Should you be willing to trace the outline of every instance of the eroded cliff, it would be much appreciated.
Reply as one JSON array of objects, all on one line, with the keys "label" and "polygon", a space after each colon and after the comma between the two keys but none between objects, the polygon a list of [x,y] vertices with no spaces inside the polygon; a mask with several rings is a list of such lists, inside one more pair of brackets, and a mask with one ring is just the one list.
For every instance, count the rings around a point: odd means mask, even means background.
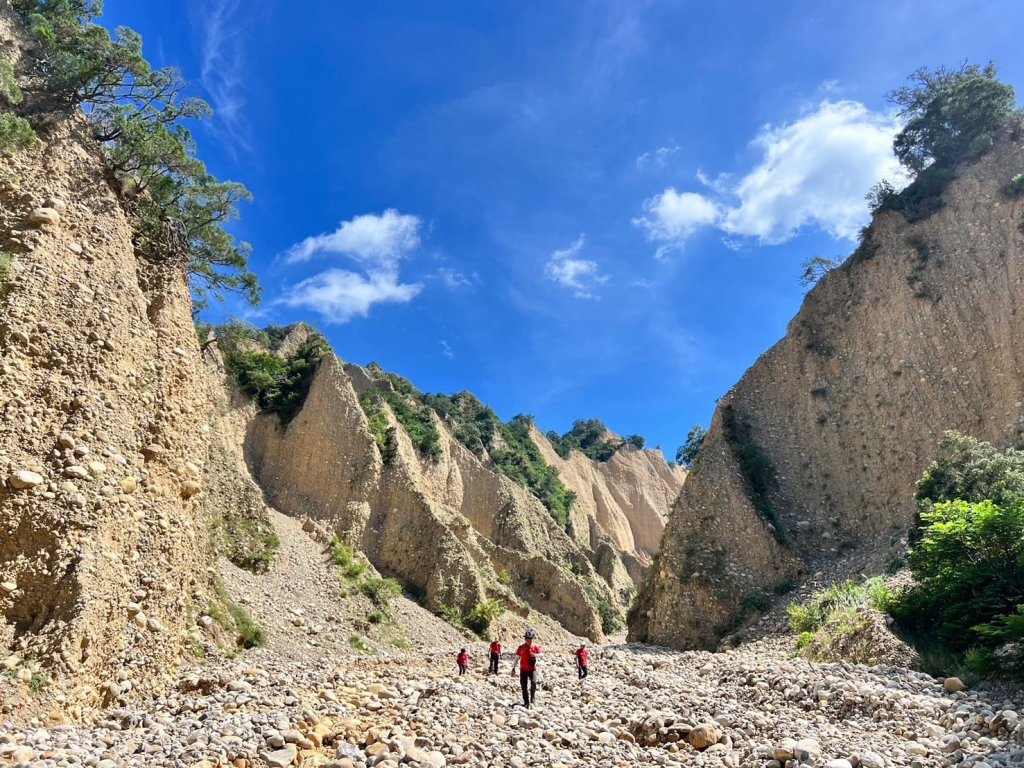
[{"label": "eroded cliff", "polygon": [[827,561],[847,570],[881,570],[899,551],[914,515],[914,484],[933,457],[944,430],[955,429],[995,443],[1016,443],[1021,439],[1024,395],[1024,251],[1021,225],[1024,203],[1009,188],[1009,180],[1024,168],[1024,150],[1017,139],[1005,139],[976,163],[962,168],[943,194],[944,205],[928,218],[911,223],[895,211],[877,215],[863,246],[843,266],[828,273],[809,294],[783,340],[762,356],[719,404],[698,461],[670,515],[661,551],[631,622],[631,637],[679,647],[710,646],[731,626],[744,604]]},{"label": "eroded cliff", "polygon": [[[554,456],[561,468],[576,467],[562,478],[579,496],[569,525],[563,528],[530,491],[498,472],[454,437],[451,426],[431,412],[430,418],[440,438],[435,456],[419,451],[389,406],[380,412],[395,443],[385,449],[374,435],[361,399],[372,387],[392,387],[381,371],[344,364],[331,353],[318,367],[301,410],[290,422],[266,413],[253,420],[246,445],[250,467],[274,505],[288,514],[316,519],[351,545],[364,552],[379,570],[395,577],[433,609],[453,607],[464,614],[486,599],[496,599],[514,612],[536,610],[550,616],[574,633],[597,638],[614,624],[614,614],[623,611],[635,591],[634,576],[642,574],[659,535],[663,517],[684,476],[650,452],[631,451],[601,466],[579,455],[566,463]],[[543,436],[536,441],[551,451]],[[631,487],[652,484],[649,490]]]}]

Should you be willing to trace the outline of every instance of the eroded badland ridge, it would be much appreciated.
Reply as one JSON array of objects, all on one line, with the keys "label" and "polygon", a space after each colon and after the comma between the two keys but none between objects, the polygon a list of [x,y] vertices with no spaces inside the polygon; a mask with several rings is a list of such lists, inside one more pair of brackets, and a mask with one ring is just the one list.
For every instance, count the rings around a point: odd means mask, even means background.
[{"label": "eroded badland ridge", "polygon": [[719,404],[696,465],[670,517],[659,558],[635,613],[630,636],[675,647],[714,647],[750,597],[764,594],[829,562],[850,574],[883,572],[889,559],[901,556],[915,511],[913,486],[936,454],[943,431],[954,429],[997,444],[1020,443],[1024,394],[1024,239],[1021,228],[1024,203],[1006,187],[1024,165],[1024,151],[1018,138],[1006,137],[976,163],[964,166],[943,193],[943,207],[913,224],[897,211],[877,214],[858,252],[814,287],[782,340],[761,357]]}]

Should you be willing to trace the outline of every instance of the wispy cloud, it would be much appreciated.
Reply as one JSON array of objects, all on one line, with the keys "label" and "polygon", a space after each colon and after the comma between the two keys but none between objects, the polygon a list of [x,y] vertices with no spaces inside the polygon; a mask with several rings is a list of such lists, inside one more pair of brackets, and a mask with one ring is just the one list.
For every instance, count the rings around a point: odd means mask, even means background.
[{"label": "wispy cloud", "polygon": [[670,146],[663,146],[651,151],[645,152],[635,159],[635,166],[640,169],[647,167],[664,167],[666,160],[674,154],[679,151],[680,147],[676,145]]},{"label": "wispy cloud", "polygon": [[472,285],[471,280],[463,273],[455,269],[447,267],[441,267],[437,273],[444,285],[451,290],[468,287]]},{"label": "wispy cloud", "polygon": [[295,264],[326,256],[346,258],[360,265],[366,274],[345,269],[331,268],[300,282],[288,289],[278,301],[287,306],[308,308],[317,312],[329,322],[344,323],[358,316],[365,317],[376,303],[407,303],[422,291],[420,283],[403,284],[400,279],[400,263],[420,246],[420,217],[389,209],[381,214],[364,214],[340,223],[335,231],[305,238],[287,251],[284,260],[285,264]]},{"label": "wispy cloud", "polygon": [[443,339],[440,342],[441,351],[443,355],[447,358],[452,359],[454,358],[454,352],[447,340]]},{"label": "wispy cloud", "polygon": [[585,237],[582,233],[568,248],[554,251],[545,266],[545,274],[547,278],[571,289],[577,298],[596,298],[595,289],[609,279],[608,275],[601,274],[598,265],[595,261],[577,258],[585,244]]},{"label": "wispy cloud", "polygon": [[645,230],[649,240],[659,243],[658,255],[681,246],[698,229],[712,225],[728,236],[756,238],[762,244],[785,243],[806,226],[816,226],[837,239],[854,240],[869,217],[865,196],[874,182],[885,177],[897,182],[903,178],[891,148],[893,136],[901,127],[895,115],[873,112],[859,102],[846,100],[833,102],[825,101],[793,122],[780,126],[765,126],[751,144],[763,153],[760,162],[738,181],[722,174],[714,179],[698,172],[698,180],[712,193],[679,192],[672,186],[644,202],[644,215],[633,222]]},{"label": "wispy cloud", "polygon": [[194,0],[193,10],[201,38],[201,62],[200,79],[203,87],[209,95],[214,114],[211,125],[222,134],[229,152],[235,153],[238,148],[249,150],[249,142],[243,114],[245,105],[244,86],[244,52],[241,20],[238,16],[239,0]]}]

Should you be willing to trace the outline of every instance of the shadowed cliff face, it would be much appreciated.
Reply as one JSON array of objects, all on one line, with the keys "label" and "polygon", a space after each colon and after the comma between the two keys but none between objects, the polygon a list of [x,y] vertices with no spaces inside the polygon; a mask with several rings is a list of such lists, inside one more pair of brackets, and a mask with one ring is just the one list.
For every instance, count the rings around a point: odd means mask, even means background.
[{"label": "shadowed cliff face", "polygon": [[[1020,226],[1024,203],[1005,191],[1012,176],[1024,169],[1024,152],[1019,143],[1005,140],[973,166],[965,167],[944,194],[945,206],[929,218],[912,224],[893,211],[876,217],[865,253],[826,275],[810,293],[783,340],[762,356],[720,403],[698,462],[670,516],[659,558],[644,588],[631,627],[631,637],[681,647],[713,645],[747,596],[761,592],[830,560],[850,570],[880,570],[897,551],[914,515],[914,484],[932,459],[944,430],[955,429],[995,443],[1019,442],[1022,433],[1021,410],[1024,399],[1024,251]],[[754,508],[749,480],[751,459],[765,458],[777,478]]]},{"label": "shadowed cliff face", "polygon": [[[572,632],[594,638],[601,636],[600,602],[624,609],[636,588],[625,563],[642,572],[648,551],[634,547],[624,507],[628,500],[628,470],[614,464],[615,487],[624,500],[615,506],[621,542],[582,510],[568,535],[533,495],[504,476],[491,470],[452,436],[444,423],[434,418],[441,440],[441,456],[435,460],[419,454],[389,408],[384,412],[398,439],[394,457],[385,461],[371,432],[358,396],[372,384],[367,372],[328,355],[317,371],[301,412],[286,426],[273,416],[258,416],[250,426],[246,454],[256,476],[273,504],[287,513],[321,520],[341,538],[364,552],[378,569],[401,580],[411,590],[422,593],[429,607],[453,606],[466,613],[486,598],[497,598],[514,612],[530,608],[550,615]],[[682,474],[671,472],[662,460],[663,470],[650,469],[632,479],[641,483],[647,475],[658,480],[662,500],[676,491]],[[655,511],[643,508],[638,526],[650,540],[661,519]],[[653,467],[654,458],[637,452],[642,467]],[[635,496],[645,502],[653,496],[637,490]]]}]

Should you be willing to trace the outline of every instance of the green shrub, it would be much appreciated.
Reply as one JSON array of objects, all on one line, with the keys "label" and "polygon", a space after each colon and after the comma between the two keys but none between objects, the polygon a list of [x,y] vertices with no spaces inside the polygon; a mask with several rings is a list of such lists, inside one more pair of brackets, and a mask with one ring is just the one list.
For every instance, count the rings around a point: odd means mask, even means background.
[{"label": "green shrub", "polygon": [[[254,400],[262,412],[278,414],[284,423],[290,422],[302,408],[317,368],[330,349],[325,339],[318,334],[312,334],[285,359],[265,350],[272,344],[268,333],[245,328],[243,324],[227,324],[216,328],[226,369],[240,388]],[[253,350],[248,342],[254,342],[265,348]]]},{"label": "green shrub", "polygon": [[364,640],[363,638],[358,635],[352,635],[349,639],[349,645],[353,648],[365,653],[370,653],[370,648]]},{"label": "green shrub", "polygon": [[232,510],[226,510],[220,519],[215,522],[214,529],[225,556],[236,566],[255,573],[265,573],[272,562],[280,545],[280,540],[273,528],[261,521]]},{"label": "green shrub", "polygon": [[991,501],[973,502],[956,500],[939,503],[921,514],[923,536],[908,554],[908,564],[917,582],[915,586],[898,597],[894,609],[897,619],[915,633],[933,635],[948,648],[961,653],[976,644],[990,647],[1024,638],[1024,620],[1018,619],[1018,607],[1024,603],[1024,500],[1002,508]]},{"label": "green shrub", "polygon": [[860,583],[850,580],[834,585],[816,594],[807,602],[790,604],[787,609],[791,628],[797,633],[813,633],[825,625],[834,613],[867,607],[884,612],[888,612],[894,598],[892,593],[881,578],[875,577]]},{"label": "green shrub", "polygon": [[479,636],[485,638],[492,622],[504,613],[504,607],[495,600],[488,599],[476,604],[465,617],[463,621],[464,625]]},{"label": "green shrub", "polygon": [[375,625],[385,623],[387,620],[387,615],[383,611],[377,610],[370,613],[367,617],[367,621],[370,623]]},{"label": "green shrub", "polygon": [[343,542],[337,536],[333,536],[328,545],[328,553],[330,561],[335,565],[343,568],[351,564],[355,558],[355,554],[354,550]]},{"label": "green shrub", "polygon": [[770,607],[771,602],[769,597],[765,594],[761,592],[753,592],[745,596],[742,601],[741,606],[743,614],[748,616],[762,613]]},{"label": "green shrub", "polygon": [[1024,173],[1017,173],[1011,179],[1008,191],[1011,196],[1016,197],[1024,193]]},{"label": "green shrub", "polygon": [[37,137],[32,125],[24,118],[9,112],[2,112],[0,116],[0,154],[9,155],[32,146],[36,143]]},{"label": "green shrub", "polygon": [[437,615],[450,625],[457,628],[465,628],[464,620],[462,614],[456,607],[442,603],[437,606]]},{"label": "green shrub", "polygon": [[512,578],[508,570],[502,569],[497,575],[497,581],[501,584],[506,586],[511,584]]},{"label": "green shrub", "polygon": [[388,609],[393,601],[400,596],[402,592],[400,583],[396,580],[391,578],[369,578],[359,583],[359,592],[370,599],[373,604],[382,609]]},{"label": "green shrub", "polygon": [[612,634],[620,630],[623,626],[622,616],[616,608],[607,600],[602,598],[597,601],[597,608],[601,623],[602,632],[606,635]]},{"label": "green shrub", "polygon": [[351,581],[358,581],[364,575],[368,568],[367,562],[360,559],[355,559],[340,569],[343,577]]},{"label": "green shrub", "polygon": [[45,672],[38,670],[33,671],[28,683],[29,691],[34,695],[40,694],[44,688],[50,684],[50,678]]},{"label": "green shrub", "polygon": [[941,457],[931,464],[917,484],[916,498],[921,509],[926,510],[936,503],[957,500],[976,502],[990,500],[999,505],[1012,505],[1024,498],[1024,451],[1012,449],[999,450],[990,444],[954,431],[947,431],[940,444]]},{"label": "green shrub", "polygon": [[707,430],[699,424],[693,426],[688,433],[685,443],[677,449],[675,458],[677,463],[689,469],[691,469],[697,460],[707,434]]},{"label": "green shrub", "polygon": [[[373,387],[362,394],[360,401],[385,463],[391,463],[397,454],[397,440],[383,413],[385,403],[403,428],[417,451],[436,462],[443,456],[439,433],[432,417],[432,410],[422,402],[422,396],[404,379],[393,374],[384,374]],[[393,389],[386,386],[389,382]]]},{"label": "green shrub", "polygon": [[557,454],[564,459],[568,458],[572,450],[578,450],[593,461],[606,462],[622,447],[629,444],[642,448],[644,444],[643,436],[633,435],[626,439],[609,438],[607,427],[600,419],[582,419],[574,422],[572,429],[561,436],[552,431],[545,434]]},{"label": "green shrub", "polygon": [[230,597],[223,583],[219,578],[215,578],[214,584],[218,599],[218,603],[212,603],[207,608],[207,613],[225,628],[234,630],[237,634],[236,641],[237,646],[241,648],[251,648],[266,645],[266,633],[255,621],[244,607],[234,602]]}]

